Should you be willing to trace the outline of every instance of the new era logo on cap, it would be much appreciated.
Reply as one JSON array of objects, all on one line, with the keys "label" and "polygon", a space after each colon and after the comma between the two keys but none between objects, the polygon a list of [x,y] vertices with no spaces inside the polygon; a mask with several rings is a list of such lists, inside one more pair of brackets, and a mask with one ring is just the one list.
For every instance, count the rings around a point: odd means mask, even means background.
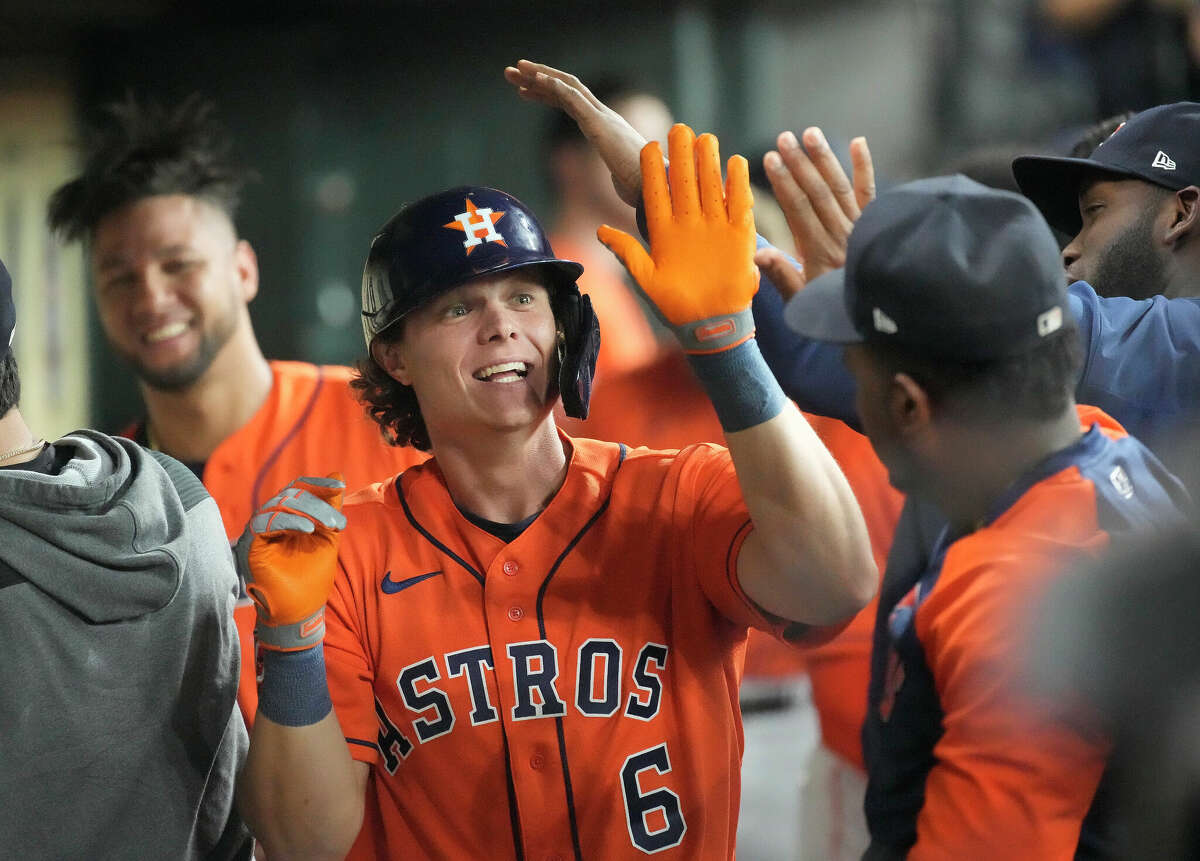
[{"label": "new era logo on cap", "polygon": [[1176,169],[1176,162],[1161,150],[1159,150],[1156,155],[1152,163],[1152,167],[1173,171]]},{"label": "new era logo on cap", "polygon": [[887,334],[894,334],[898,332],[898,327],[894,320],[887,315],[880,308],[874,307],[872,313],[872,319],[875,330]]}]

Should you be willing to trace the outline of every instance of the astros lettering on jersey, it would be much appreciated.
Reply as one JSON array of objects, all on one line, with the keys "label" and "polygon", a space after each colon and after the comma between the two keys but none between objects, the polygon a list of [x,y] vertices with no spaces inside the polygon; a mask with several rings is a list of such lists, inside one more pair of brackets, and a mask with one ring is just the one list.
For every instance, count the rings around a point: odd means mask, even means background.
[{"label": "astros lettering on jersey", "polygon": [[434,460],[348,498],[339,574],[327,609],[325,651],[331,695],[353,758],[373,765],[378,809],[366,814],[376,851],[395,857],[623,858],[655,853],[678,858],[731,857],[735,837],[741,740],[737,693],[748,625],[783,633],[782,626],[759,612],[738,587],[735,561],[750,524],[729,456],[722,447],[698,444],[678,454],[563,437],[573,450],[565,485],[521,535],[508,544],[473,524],[455,507]]}]

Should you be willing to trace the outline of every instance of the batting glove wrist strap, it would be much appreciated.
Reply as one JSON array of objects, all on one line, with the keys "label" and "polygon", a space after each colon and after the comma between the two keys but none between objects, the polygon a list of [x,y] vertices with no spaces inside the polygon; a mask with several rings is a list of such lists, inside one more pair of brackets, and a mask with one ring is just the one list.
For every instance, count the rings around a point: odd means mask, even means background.
[{"label": "batting glove wrist strap", "polygon": [[273,722],[284,726],[295,727],[312,725],[323,719],[333,709],[328,690],[322,646],[317,646],[306,650],[293,652],[279,652],[263,651],[263,678],[259,686],[258,711]]},{"label": "batting glove wrist strap", "polygon": [[671,326],[684,351],[690,355],[698,355],[726,351],[747,341],[755,334],[755,326],[751,308],[746,308],[740,311],[708,318],[681,326]]},{"label": "batting glove wrist strap", "polygon": [[307,618],[299,622],[281,625],[269,625],[259,621],[255,628],[255,640],[266,650],[288,652],[307,649],[319,644],[323,641],[325,629],[324,618],[324,606]]},{"label": "batting glove wrist strap", "polygon": [[708,394],[724,431],[733,432],[748,429],[775,417],[784,409],[787,399],[762,356],[755,339],[751,338],[738,346],[722,352],[688,356],[691,367]]}]

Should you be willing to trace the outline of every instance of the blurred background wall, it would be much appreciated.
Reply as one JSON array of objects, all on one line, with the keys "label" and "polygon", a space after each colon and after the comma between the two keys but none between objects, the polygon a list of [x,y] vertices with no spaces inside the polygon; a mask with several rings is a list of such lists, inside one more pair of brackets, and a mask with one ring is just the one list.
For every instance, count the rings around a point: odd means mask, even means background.
[{"label": "blurred background wall", "polygon": [[[1016,141],[1040,149],[1058,129],[1095,119],[1105,102],[1092,58],[1095,23],[1064,28],[1051,0],[820,0],[574,4],[500,0],[355,0],[273,3],[245,0],[234,6],[155,0],[0,0],[0,252],[17,282],[20,326],[17,345],[27,392],[22,406],[44,431],[57,433],[88,423],[113,431],[138,412],[134,383],[108,352],[95,322],[79,247],[60,248],[45,232],[43,207],[50,191],[74,170],[76,133],[100,103],[128,92],[172,101],[198,91],[216,100],[242,159],[262,177],[247,192],[238,227],[259,253],[263,287],[252,307],[259,338],[269,356],[349,363],[361,350],[357,295],[362,261],[373,231],[406,201],[457,183],[487,183],[509,190],[549,216],[549,195],[538,142],[542,110],[518,100],[502,78],[503,66],[525,56],[587,75],[612,70],[665,96],[680,119],[720,135],[725,152],[761,150],[779,130],[819,123],[835,143],[866,134],[883,184],[934,171],[971,147]],[[1188,94],[1190,60],[1161,59],[1153,29],[1149,46],[1133,45],[1130,63],[1175,70],[1120,104],[1133,109]],[[1097,6],[1141,8],[1169,17],[1190,4],[1109,2]]]}]

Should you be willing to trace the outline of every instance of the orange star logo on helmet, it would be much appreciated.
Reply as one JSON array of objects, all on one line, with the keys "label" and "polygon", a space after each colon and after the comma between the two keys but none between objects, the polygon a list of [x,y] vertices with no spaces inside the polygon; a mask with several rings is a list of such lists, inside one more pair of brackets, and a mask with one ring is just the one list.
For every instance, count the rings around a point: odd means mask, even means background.
[{"label": "orange star logo on helmet", "polygon": [[456,215],[453,221],[443,225],[443,227],[461,231],[466,235],[463,245],[468,256],[480,245],[486,242],[495,242],[507,248],[507,243],[494,225],[507,213],[500,211],[494,211],[490,208],[477,208],[470,198],[465,201],[466,211]]}]

